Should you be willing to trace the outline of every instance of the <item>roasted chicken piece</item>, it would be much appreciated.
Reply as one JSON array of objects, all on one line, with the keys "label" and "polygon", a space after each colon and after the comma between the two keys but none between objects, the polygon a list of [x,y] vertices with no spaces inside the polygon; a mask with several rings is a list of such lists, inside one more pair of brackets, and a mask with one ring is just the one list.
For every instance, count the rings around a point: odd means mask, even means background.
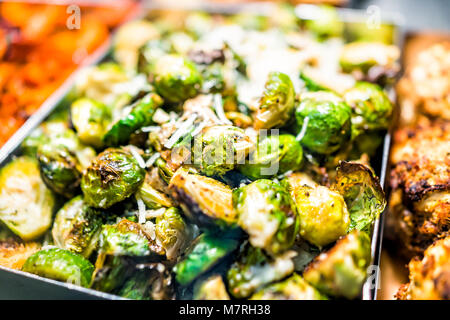
[{"label": "roasted chicken piece", "polygon": [[394,137],[395,142],[393,147],[391,161],[392,165],[391,178],[392,191],[390,204],[391,212],[388,231],[396,236],[401,242],[405,250],[405,256],[409,258],[417,254],[421,254],[435,239],[443,237],[449,234],[450,226],[450,121],[436,121],[422,124],[414,128],[404,128],[397,131]]},{"label": "roasted chicken piece", "polygon": [[401,286],[395,297],[401,300],[450,300],[450,235],[445,238],[437,241],[426,250],[422,260],[416,257],[409,264],[410,275],[409,276],[410,282]]}]

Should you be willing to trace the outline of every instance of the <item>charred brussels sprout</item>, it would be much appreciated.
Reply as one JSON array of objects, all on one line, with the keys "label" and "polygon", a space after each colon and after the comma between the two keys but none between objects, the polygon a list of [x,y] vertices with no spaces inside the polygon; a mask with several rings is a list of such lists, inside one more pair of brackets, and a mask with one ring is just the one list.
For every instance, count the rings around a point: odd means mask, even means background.
[{"label": "charred brussels sprout", "polygon": [[102,139],[110,122],[112,117],[110,109],[105,105],[92,99],[84,98],[80,98],[71,104],[71,119],[74,126],[81,141],[86,144],[98,148],[102,147],[103,145]]},{"label": "charred brussels sprout", "polygon": [[238,241],[235,239],[224,237],[215,237],[206,234],[202,234],[193,243],[190,250],[185,259],[180,262],[175,266],[174,270],[177,282],[182,285],[187,285],[193,281],[197,277],[210,269],[226,256],[236,249],[238,245]]},{"label": "charred brussels sprout", "polygon": [[23,156],[15,159],[0,170],[0,220],[13,232],[25,241],[34,239],[44,234],[51,225],[52,218],[55,202],[54,194],[46,187],[41,178],[38,164],[34,159]]},{"label": "charred brussels sprout", "polygon": [[366,277],[367,272],[366,270],[369,265],[371,260],[370,243],[370,238],[365,232],[355,231],[338,241],[329,251],[321,254],[313,260],[313,261],[305,270],[303,274],[304,279],[320,291],[328,295],[336,297],[344,297],[350,299],[356,298],[360,292],[361,287]]},{"label": "charred brussels sprout", "polygon": [[148,181],[144,181],[144,182],[139,188],[136,194],[140,199],[142,199],[146,206],[150,209],[155,209],[163,207],[172,207],[174,204],[172,200],[165,194],[159,191],[152,187]]},{"label": "charred brussels sprout", "polygon": [[[210,127],[204,129],[200,136],[196,138],[194,149],[194,163],[197,164],[202,173],[209,176],[216,175],[222,175],[234,168],[236,164],[244,162],[252,145],[250,139],[245,133],[243,129],[227,125],[218,125]],[[196,150],[200,147],[200,150]]]},{"label": "charred brussels sprout", "polygon": [[228,287],[232,296],[236,298],[247,298],[260,288],[270,283],[283,279],[294,271],[294,264],[292,260],[292,250],[281,255],[273,257],[268,256],[259,248],[255,248],[248,244],[245,244],[239,256],[239,260],[234,263],[230,268],[227,274]]},{"label": "charred brussels sprout", "polygon": [[86,170],[81,181],[81,187],[84,194],[84,199],[88,205],[98,208],[107,208],[127,198],[134,193],[145,178],[145,170],[140,167],[136,159],[129,153],[121,149],[108,148],[96,157],[91,164]]},{"label": "charred brussels sprout", "polygon": [[350,223],[350,216],[343,198],[339,193],[332,191],[326,187],[322,186],[313,187],[301,186],[293,190],[295,202],[300,220],[300,236],[308,241],[315,246],[322,247],[337,240],[341,236],[347,233]]},{"label": "charred brussels sprout", "polygon": [[163,215],[156,219],[155,230],[156,237],[161,245],[165,249],[167,260],[173,260],[177,258],[185,247],[190,237],[190,232],[179,211],[177,208],[172,207],[166,210]]},{"label": "charred brussels sprout", "polygon": [[300,143],[314,153],[323,154],[330,154],[338,150],[350,139],[351,129],[351,108],[337,96],[332,93],[321,91],[309,93],[303,97],[296,111],[297,124],[301,130],[299,134]]},{"label": "charred brussels sprout", "polygon": [[194,290],[194,300],[230,300],[229,296],[222,278],[220,275],[215,275],[198,284]]},{"label": "charred brussels sprout", "polygon": [[197,95],[201,89],[202,83],[202,78],[194,63],[180,56],[170,54],[172,55],[165,55],[157,60],[151,74],[152,81],[158,93],[166,100],[173,103],[181,102]]},{"label": "charred brussels sprout", "polygon": [[174,197],[178,199],[181,207],[188,218],[193,221],[202,226],[217,226],[222,227],[235,225],[237,221],[236,213],[233,207],[232,198],[232,191],[230,187],[214,179],[196,174],[191,173],[184,168],[180,168],[171,179],[169,187],[173,190]]},{"label": "charred brussels sprout", "polygon": [[[303,9],[309,11],[306,15],[311,18],[304,22],[306,29],[310,31],[316,35],[320,39],[325,39],[331,37],[336,37],[341,36],[344,29],[344,24],[340,19],[338,14],[335,8],[331,6],[325,5],[320,6],[306,7]],[[302,7],[299,12],[302,12]]]},{"label": "charred brussels sprout", "polygon": [[254,129],[269,129],[275,127],[280,127],[287,123],[292,116],[294,111],[295,92],[293,84],[290,78],[286,74],[279,72],[271,72],[268,76],[267,83],[266,81],[264,92],[259,102],[260,103],[259,107],[254,116]]},{"label": "charred brussels sprout", "polygon": [[301,166],[303,162],[303,148],[293,135],[287,134],[267,136],[260,141],[254,153],[250,154],[250,159],[248,163],[239,167],[239,170],[245,175],[254,179],[268,177],[285,173],[291,170],[298,170]]},{"label": "charred brussels sprout", "polygon": [[249,241],[255,247],[262,248],[270,254],[274,255],[287,249],[293,245],[299,226],[298,217],[293,203],[287,190],[279,184],[273,181],[265,179],[261,179],[240,188],[233,192],[233,203],[238,214],[238,225],[249,234]]},{"label": "charred brussels sprout", "polygon": [[346,91],[344,95],[345,102],[353,109],[352,124],[352,131],[356,131],[352,135],[354,136],[367,130],[382,130],[388,128],[393,109],[391,102],[384,91],[378,85],[366,82],[359,82],[353,88]]},{"label": "charred brussels sprout", "polygon": [[333,186],[343,197],[350,213],[350,229],[365,230],[369,228],[374,220],[382,213],[386,205],[386,201],[384,193],[378,179],[370,168],[360,163],[342,161],[337,168],[336,180]]},{"label": "charred brussels sprout", "polygon": [[87,260],[81,256],[70,251],[57,248],[52,248],[39,251],[29,257],[22,268],[23,271],[36,274],[48,278],[56,280],[80,285],[87,288],[90,284],[92,275],[95,267]]},{"label": "charred brussels sprout", "polygon": [[251,300],[327,300],[327,298],[318,291],[312,286],[307,283],[299,274],[295,274],[287,279],[281,282],[273,284],[262,289],[256,293],[251,297]]},{"label": "charred brussels sprout", "polygon": [[53,225],[52,232],[53,240],[58,247],[83,255],[84,257],[88,258],[97,244],[96,239],[101,228],[102,222],[101,212],[91,207],[84,203],[82,196],[77,196],[65,204],[57,213]]},{"label": "charred brussels sprout", "polygon": [[128,114],[127,114],[114,124],[105,135],[103,140],[107,146],[116,146],[124,144],[129,141],[130,135],[142,127],[147,126],[153,123],[152,118],[156,110],[163,102],[160,96],[156,94],[149,94],[131,106]]}]

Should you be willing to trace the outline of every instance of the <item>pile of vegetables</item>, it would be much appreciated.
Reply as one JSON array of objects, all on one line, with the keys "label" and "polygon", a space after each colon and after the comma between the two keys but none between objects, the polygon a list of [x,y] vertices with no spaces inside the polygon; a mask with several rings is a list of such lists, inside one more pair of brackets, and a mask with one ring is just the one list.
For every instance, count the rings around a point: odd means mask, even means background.
[{"label": "pile of vegetables", "polygon": [[[369,68],[359,69],[364,63],[373,64],[373,59],[338,62],[345,47],[338,28],[328,34],[324,20],[317,25],[299,20],[290,7],[280,7],[275,15],[268,17],[244,14],[220,16],[196,12],[161,12],[156,19],[131,22],[119,29],[110,61],[86,70],[70,95],[70,107],[64,105],[23,142],[21,155],[0,170],[0,221],[22,241],[42,240],[43,248],[30,256],[22,267],[24,271],[133,299],[301,299],[358,298],[371,260],[370,237],[373,222],[386,207],[384,193],[370,165],[392,114],[392,106],[382,87],[375,83],[357,81],[352,72],[365,73]],[[324,72],[340,83],[336,86],[315,76]],[[341,79],[351,80],[343,91]],[[335,61],[330,64],[330,49]],[[340,23],[331,15],[331,23]],[[389,45],[377,44],[383,49]]]}]

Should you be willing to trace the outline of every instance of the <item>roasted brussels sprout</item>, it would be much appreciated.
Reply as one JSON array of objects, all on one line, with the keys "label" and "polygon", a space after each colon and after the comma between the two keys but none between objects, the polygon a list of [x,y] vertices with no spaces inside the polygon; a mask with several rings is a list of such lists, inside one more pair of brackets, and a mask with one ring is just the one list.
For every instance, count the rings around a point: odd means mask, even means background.
[{"label": "roasted brussels sprout", "polygon": [[135,269],[136,262],[131,259],[133,258],[126,256],[121,256],[107,255],[100,254],[95,264],[95,270],[92,279],[91,288],[105,292],[112,292],[117,291],[132,274],[137,271]]},{"label": "roasted brussels sprout", "polygon": [[318,291],[312,286],[307,283],[299,274],[295,274],[287,279],[281,282],[270,285],[262,289],[256,293],[251,297],[251,300],[327,300],[327,298]]},{"label": "roasted brussels sprout", "polygon": [[326,187],[322,186],[313,187],[305,186],[300,186],[293,190],[295,202],[299,216],[300,222],[300,236],[308,241],[312,244],[321,248],[326,245],[335,241],[340,237],[347,233],[350,223],[350,217],[344,199],[339,193],[332,191]]},{"label": "roasted brussels sprout", "polygon": [[227,277],[228,287],[232,296],[236,298],[247,298],[260,288],[266,285],[284,278],[294,271],[294,264],[292,259],[294,251],[289,251],[281,255],[273,257],[267,256],[262,249],[253,247],[247,243],[243,246],[238,259],[228,270]]},{"label": "roasted brussels sprout", "polygon": [[220,93],[224,91],[227,86],[225,79],[226,75],[223,64],[219,63],[214,63],[204,67],[201,71],[203,78],[203,83],[202,92],[207,93]]},{"label": "roasted brussels sprout", "polygon": [[98,148],[102,147],[103,145],[102,139],[110,122],[112,117],[110,109],[104,104],[88,98],[80,98],[72,103],[71,108],[71,119],[80,140],[86,144]]},{"label": "roasted brussels sprout", "polygon": [[304,22],[306,29],[310,31],[316,35],[320,39],[325,39],[331,37],[336,37],[341,36],[344,29],[344,25],[337,12],[335,8],[331,6],[325,5],[318,6],[300,7],[300,16],[309,17]]},{"label": "roasted brussels sprout", "polygon": [[351,108],[337,96],[332,93],[321,91],[308,93],[302,96],[301,101],[296,110],[296,115],[297,123],[300,129],[299,137],[300,143],[314,153],[323,154],[330,154],[338,150],[350,139],[351,129]]},{"label": "roasted brussels sprout", "polygon": [[259,102],[259,107],[254,116],[254,129],[269,129],[275,127],[280,127],[287,123],[291,118],[294,112],[295,90],[292,81],[286,74],[279,72],[271,72],[268,76],[267,83],[266,81],[264,92]]},{"label": "roasted brussels sprout", "polygon": [[148,94],[131,106],[131,111],[123,117],[112,126],[103,138],[103,140],[107,146],[116,146],[124,144],[129,140],[131,134],[142,127],[147,126],[153,123],[152,118],[156,110],[163,102],[160,96],[156,94]]},{"label": "roasted brussels sprout", "polygon": [[90,284],[92,275],[95,267],[87,260],[81,256],[70,251],[57,248],[51,248],[38,251],[29,257],[22,268],[23,271],[36,274],[48,278],[56,280],[80,285],[87,288]]},{"label": "roasted brussels sprout", "polygon": [[206,234],[202,234],[193,242],[191,249],[184,260],[180,262],[173,268],[176,275],[176,281],[182,285],[187,285],[200,275],[210,269],[226,256],[235,250],[239,244],[236,239],[224,237],[222,236],[216,237]]},{"label": "roasted brussels sprout", "polygon": [[144,181],[141,185],[137,191],[136,196],[142,199],[146,206],[150,209],[155,209],[163,207],[172,207],[174,204],[173,200],[171,199],[165,194],[159,191],[152,187],[148,181]]},{"label": "roasted brussels sprout", "polygon": [[96,208],[107,208],[127,198],[135,192],[145,178],[145,170],[140,167],[136,159],[130,154],[122,149],[109,148],[98,155],[84,173],[81,182],[81,188],[83,192],[85,201],[87,204]]},{"label": "roasted brussels sprout", "polygon": [[222,175],[234,168],[236,164],[244,162],[247,155],[252,147],[252,143],[250,139],[245,133],[243,129],[227,125],[219,125],[205,128],[202,132],[196,139],[193,152],[194,163],[199,167],[200,172],[208,176],[217,175]]},{"label": "roasted brussels sprout", "polygon": [[97,238],[102,225],[102,219],[101,212],[88,206],[83,200],[82,196],[78,196],[67,202],[57,213],[52,228],[52,234],[55,245],[63,249],[66,249],[82,255],[87,258],[88,258],[97,245]]},{"label": "roasted brussels sprout", "polygon": [[233,191],[233,204],[238,214],[238,223],[241,228],[249,234],[249,240],[252,246],[258,248],[262,248],[267,252],[272,255],[278,254],[292,246],[299,228],[299,222],[297,213],[295,207],[287,190],[279,184],[273,181],[265,179],[261,179]]},{"label": "roasted brussels sprout", "polygon": [[217,226],[222,227],[235,225],[237,221],[237,216],[233,207],[232,196],[232,191],[230,187],[214,179],[196,174],[190,173],[186,168],[179,168],[171,180],[169,186],[173,192],[174,197],[178,199],[181,207],[188,218],[193,221],[202,226]]},{"label": "roasted brussels sprout", "polygon": [[150,235],[146,234],[140,224],[138,224],[127,219],[122,219],[117,225],[104,225],[99,238],[99,249],[102,254],[107,255],[112,255],[135,256],[139,257],[152,255],[161,257],[165,254],[164,250],[160,245],[156,243],[156,239],[151,239]]},{"label": "roasted brussels sprout", "polygon": [[180,56],[171,54],[161,57],[156,61],[151,73],[151,80],[157,91],[166,101],[174,103],[181,102],[197,95],[201,89],[202,83],[202,78],[194,63]]},{"label": "roasted brussels sprout", "polygon": [[372,223],[383,211],[386,205],[385,195],[377,177],[373,173],[372,169],[360,163],[341,161],[337,169],[336,181],[333,185],[333,189],[337,191],[343,196],[350,214],[350,229],[365,230],[370,229]]},{"label": "roasted brussels sprout", "polygon": [[41,178],[37,161],[26,156],[22,156],[13,160],[0,170],[0,221],[4,223],[9,229],[25,241],[31,240],[37,238],[45,233],[50,228],[55,204],[55,199],[53,193],[46,187]]},{"label": "roasted brussels sprout", "polygon": [[370,130],[380,130],[387,129],[389,126],[390,118],[393,111],[393,107],[389,99],[384,91],[378,85],[366,82],[359,82],[351,89],[347,90],[344,94],[344,98],[347,104],[351,107],[353,112],[352,121],[352,138],[363,132]]},{"label": "roasted brussels sprout", "polygon": [[215,275],[198,284],[194,290],[194,300],[230,300],[229,296],[222,278],[220,275]]},{"label": "roasted brussels sprout", "polygon": [[32,157],[36,157],[38,148],[41,145],[49,142],[50,138],[48,137],[64,133],[69,127],[68,122],[64,120],[56,119],[52,120],[48,120],[42,124],[31,133],[22,143],[21,148],[22,154]]},{"label": "roasted brussels sprout", "polygon": [[367,268],[371,262],[370,239],[368,235],[364,232],[355,230],[337,242],[329,251],[322,253],[314,259],[312,263],[308,265],[303,274],[304,279],[320,291],[328,295],[336,297],[344,297],[350,299],[356,298],[360,292],[361,287],[367,275]]},{"label": "roasted brussels sprout", "polygon": [[250,154],[250,158],[249,163],[239,166],[239,170],[245,175],[254,179],[264,178],[285,173],[288,171],[298,170],[301,166],[303,162],[303,148],[293,135],[287,134],[279,134],[266,137],[260,140],[254,153]]},{"label": "roasted brussels sprout", "polygon": [[190,235],[191,233],[188,226],[184,221],[178,209],[174,207],[171,207],[164,212],[163,215],[157,218],[155,224],[155,232],[156,238],[165,251],[168,260],[175,260],[186,247],[189,241]]}]

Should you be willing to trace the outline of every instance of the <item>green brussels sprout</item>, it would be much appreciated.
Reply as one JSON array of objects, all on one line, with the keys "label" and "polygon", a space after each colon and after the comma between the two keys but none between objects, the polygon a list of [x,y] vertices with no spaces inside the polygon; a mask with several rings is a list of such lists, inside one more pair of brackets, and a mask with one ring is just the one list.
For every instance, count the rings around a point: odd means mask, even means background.
[{"label": "green brussels sprout", "polygon": [[220,227],[233,226],[237,223],[237,217],[236,212],[233,207],[232,196],[232,191],[230,187],[214,179],[196,174],[190,173],[187,169],[179,168],[171,180],[169,187],[173,192],[173,196],[178,200],[183,211],[188,218],[201,226],[218,226]]},{"label": "green brussels sprout", "polygon": [[266,137],[260,140],[254,153],[250,154],[250,161],[244,165],[240,166],[239,167],[240,172],[249,177],[255,179],[273,176],[300,169],[303,162],[303,148],[293,135],[287,134],[279,134]]},{"label": "green brussels sprout", "polygon": [[340,62],[341,67],[344,72],[351,72],[357,70],[365,74],[371,67],[378,66],[386,68],[392,68],[400,56],[400,52],[398,47],[375,42],[353,42],[345,45],[341,53]]},{"label": "green brussels sprout", "polygon": [[352,121],[352,138],[367,130],[379,130],[388,129],[390,120],[393,111],[393,107],[387,95],[378,85],[366,82],[359,82],[351,89],[347,90],[344,94],[344,98],[347,104],[351,107],[353,112]]},{"label": "green brussels sprout", "polygon": [[221,93],[227,88],[227,84],[225,79],[226,75],[223,64],[219,63],[214,63],[204,67],[201,71],[203,79],[203,83],[202,90],[203,93]]},{"label": "green brussels sprout", "polygon": [[219,275],[215,275],[210,277],[204,281],[197,284],[194,290],[194,300],[230,300],[229,296],[222,278],[223,277]]},{"label": "green brussels sprout", "polygon": [[145,170],[140,167],[136,159],[130,154],[122,149],[109,148],[98,155],[84,173],[81,182],[81,188],[84,195],[84,199],[87,204],[96,208],[107,208],[131,196],[139,187],[145,177]]},{"label": "green brussels sprout", "polygon": [[136,194],[138,198],[142,199],[146,206],[150,209],[155,209],[163,207],[170,207],[174,206],[173,201],[165,194],[157,190],[151,186],[149,182],[144,181],[137,190]]},{"label": "green brussels sprout", "polygon": [[260,290],[253,295],[250,299],[253,300],[327,300],[327,298],[318,291],[312,286],[307,283],[300,275],[295,274],[281,282],[270,285]]},{"label": "green brussels sprout", "polygon": [[194,63],[180,56],[171,54],[163,56],[156,61],[151,73],[152,81],[158,93],[168,102],[176,103],[184,101],[197,95],[201,89],[202,83],[202,78]]},{"label": "green brussels sprout", "polygon": [[139,49],[138,64],[138,72],[146,74],[150,73],[156,61],[161,57],[165,55],[169,52],[171,48],[169,43],[160,39],[154,39],[149,41],[143,46]]},{"label": "green brussels sprout", "polygon": [[[334,7],[327,5],[322,5],[318,6],[311,6],[307,8],[310,12],[308,12],[308,16],[310,16],[310,19],[304,21],[304,24],[307,30],[311,31],[313,33],[320,39],[325,39],[331,37],[339,37],[342,35],[344,28],[344,24],[339,17],[338,13]],[[304,8],[300,7],[300,11]]]},{"label": "green brussels sprout", "polygon": [[260,103],[259,107],[254,116],[254,129],[269,129],[275,127],[280,127],[287,123],[291,118],[294,112],[295,92],[293,84],[290,78],[286,74],[279,72],[271,72],[268,76],[265,86],[264,92],[259,102]]},{"label": "green brussels sprout", "polygon": [[165,211],[162,215],[156,218],[155,227],[155,232],[157,240],[165,251],[168,260],[173,260],[177,258],[186,247],[190,237],[190,232],[178,209],[173,206]]},{"label": "green brussels sprout", "polygon": [[112,117],[110,109],[104,104],[88,98],[80,98],[73,102],[71,106],[71,119],[80,140],[86,144],[98,148],[102,147],[103,143],[102,139],[110,122]]},{"label": "green brussels sprout", "polygon": [[300,143],[311,151],[320,154],[330,154],[338,150],[347,143],[350,138],[351,130],[351,108],[337,96],[332,93],[321,91],[308,93],[307,95],[303,95],[300,103],[296,110],[296,117],[298,126],[301,130],[299,135]]},{"label": "green brussels sprout", "polygon": [[94,269],[94,266],[87,260],[80,255],[77,254],[70,251],[58,248],[42,249],[35,253],[28,258],[22,267],[22,271],[24,271],[55,280],[77,284],[84,287],[89,287]]},{"label": "green brussels sprout", "polygon": [[226,256],[230,254],[236,249],[239,243],[236,239],[224,237],[215,237],[211,235],[202,234],[193,243],[186,257],[173,268],[176,275],[176,281],[182,285],[187,285],[199,276],[209,270],[218,263]]},{"label": "green brussels sprout", "polygon": [[112,255],[135,256],[139,257],[152,255],[158,257],[162,257],[165,253],[163,248],[157,243],[156,239],[151,239],[151,237],[145,233],[140,224],[131,221],[127,219],[122,219],[117,225],[104,225],[99,237],[99,246],[101,254],[106,255]]},{"label": "green brussels sprout", "polygon": [[0,221],[4,223],[12,232],[19,236],[22,240],[27,241],[35,239],[43,235],[51,226],[53,212],[55,205],[55,199],[53,194],[45,185],[40,175],[37,161],[26,156],[22,156],[14,159],[0,170]]},{"label": "green brussels sprout", "polygon": [[102,221],[101,212],[86,205],[83,200],[82,196],[78,196],[67,202],[57,213],[52,228],[52,234],[55,245],[63,249],[66,249],[84,256],[84,257],[88,258],[97,245],[97,238],[102,225]]},{"label": "green brussels sprout", "polygon": [[267,252],[272,255],[278,254],[292,246],[299,228],[298,216],[293,202],[289,194],[285,188],[279,184],[273,181],[265,179],[261,179],[233,191],[233,204],[238,214],[238,223],[241,228],[249,234],[249,240],[252,246],[258,248],[262,248]]},{"label": "green brussels sprout", "polygon": [[350,216],[343,198],[340,194],[329,189],[323,186],[312,187],[306,186],[300,186],[293,191],[294,195],[294,199],[300,219],[300,236],[308,241],[312,244],[320,248],[335,241],[340,237],[347,233],[350,223]]},{"label": "green brussels sprout", "polygon": [[370,239],[368,235],[364,232],[355,230],[340,240],[328,251],[317,256],[310,265],[308,265],[303,274],[304,279],[320,291],[328,295],[335,297],[344,297],[348,299],[356,298],[360,292],[362,285],[366,278],[367,272],[367,268],[371,262]]},{"label": "green brussels sprout", "polygon": [[104,292],[112,292],[117,290],[123,286],[125,281],[134,273],[136,272],[135,268],[136,262],[127,256],[119,256],[99,254],[95,266],[96,268],[92,277],[91,288],[97,290]]},{"label": "green brussels sprout", "polygon": [[386,198],[378,179],[374,174],[371,168],[361,163],[341,161],[337,169],[337,173],[335,181],[332,188],[341,194],[345,201],[350,214],[350,230],[356,229],[359,230],[369,230],[376,218],[384,211],[386,204]]},{"label": "green brussels sprout", "polygon": [[162,105],[162,98],[156,94],[150,93],[131,106],[131,110],[111,127],[102,138],[106,145],[111,146],[116,146],[124,144],[129,140],[132,133],[141,128],[149,125],[153,123],[152,118],[157,108]]},{"label": "green brussels sprout", "polygon": [[243,245],[238,259],[230,268],[227,273],[227,277],[228,287],[232,296],[236,298],[247,298],[260,288],[266,285],[284,278],[294,271],[294,264],[292,260],[292,251],[273,257],[267,256],[262,249],[253,247],[247,243]]},{"label": "green brussels sprout", "polygon": [[325,72],[320,68],[304,67],[300,73],[300,78],[304,83],[304,85],[307,91],[328,91],[332,93],[337,93],[341,94],[354,86],[355,80],[353,76],[348,74],[342,73],[334,73],[330,74]]},{"label": "green brussels sprout", "polygon": [[252,142],[243,129],[228,125],[218,125],[204,128],[202,133],[196,138],[193,153],[194,162],[199,168],[200,172],[208,176],[217,175],[221,176],[228,171],[233,170],[236,164],[244,162],[252,146]]}]

